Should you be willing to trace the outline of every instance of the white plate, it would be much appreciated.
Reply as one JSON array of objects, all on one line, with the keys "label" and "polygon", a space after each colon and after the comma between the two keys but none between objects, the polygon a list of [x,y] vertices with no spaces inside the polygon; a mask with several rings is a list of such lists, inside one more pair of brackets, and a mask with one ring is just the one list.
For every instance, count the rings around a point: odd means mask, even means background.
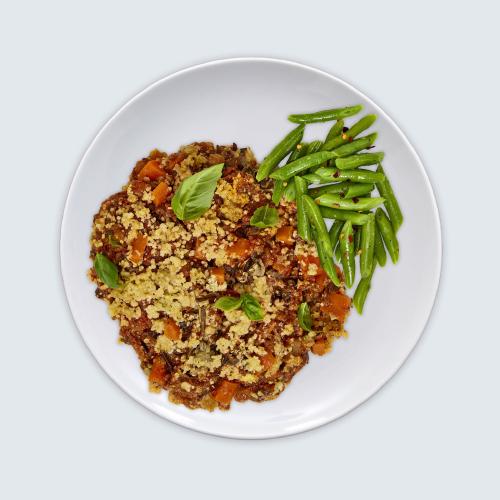
[{"label": "white plate", "polygon": [[[432,308],[438,286],[441,264],[441,235],[438,211],[429,180],[415,151],[395,123],[371,100],[348,84],[322,71],[287,61],[256,58],[244,58],[212,62],[180,71],[153,84],[132,99],[114,115],[98,134],[81,160],[68,194],[61,230],[61,267],[68,300],[76,323],[87,345],[102,367],[117,384],[138,402],[166,419],[189,428],[221,436],[241,438],[259,438],[283,436],[315,428],[347,413],[375,393],[402,365],[421,335]],[[400,242],[400,263],[377,270],[363,316],[353,311],[347,323],[349,338],[335,343],[333,351],[324,357],[313,356],[277,400],[263,403],[233,403],[230,412],[192,411],[168,402],[165,391],[159,395],[148,392],[147,383],[132,347],[117,344],[118,325],[108,317],[105,303],[95,298],[94,288],[85,275],[91,264],[88,255],[92,216],[105,198],[121,188],[135,163],[155,147],[171,153],[188,142],[209,140],[219,144],[235,143],[252,148],[260,160],[293,125],[285,119],[289,113],[310,111],[362,103],[366,111],[379,116],[374,128],[379,132],[378,148],[387,152],[384,165],[400,201],[406,221],[398,234]],[[308,126],[305,139],[322,138],[327,128],[329,124]]]}]

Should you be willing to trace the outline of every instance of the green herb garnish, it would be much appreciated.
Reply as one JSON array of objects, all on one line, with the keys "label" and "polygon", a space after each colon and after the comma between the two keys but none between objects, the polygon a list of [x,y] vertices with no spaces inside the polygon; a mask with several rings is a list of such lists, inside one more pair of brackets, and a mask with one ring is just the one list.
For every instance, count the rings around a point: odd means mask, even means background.
[{"label": "green herb garnish", "polygon": [[214,305],[215,308],[225,311],[229,311],[240,308],[242,301],[242,297],[225,296],[218,298]]},{"label": "green herb garnish", "polygon": [[268,205],[261,207],[257,208],[253,214],[250,220],[250,225],[255,227],[262,228],[272,227],[277,225],[279,221],[278,210],[275,208]]},{"label": "green herb garnish", "polygon": [[312,320],[309,307],[307,303],[303,301],[300,305],[298,309],[298,318],[299,324],[301,328],[307,331],[312,331]]},{"label": "green herb garnish", "polygon": [[224,164],[222,163],[205,169],[185,179],[178,188],[172,200],[171,206],[176,216],[181,220],[187,221],[197,219],[211,207],[217,183],[221,176]]},{"label": "green herb garnish", "polygon": [[242,303],[241,307],[244,312],[249,319],[253,321],[257,321],[262,320],[264,316],[264,312],[260,304],[256,298],[249,294],[245,293],[242,297]]},{"label": "green herb garnish", "polygon": [[229,311],[241,308],[248,318],[253,321],[263,320],[264,314],[262,307],[256,298],[249,294],[245,293],[239,297],[227,296],[220,297],[214,304],[215,308],[225,311]]},{"label": "green herb garnish", "polygon": [[110,288],[117,288],[119,285],[119,276],[118,267],[111,260],[101,253],[97,253],[94,262],[94,268],[99,279]]}]

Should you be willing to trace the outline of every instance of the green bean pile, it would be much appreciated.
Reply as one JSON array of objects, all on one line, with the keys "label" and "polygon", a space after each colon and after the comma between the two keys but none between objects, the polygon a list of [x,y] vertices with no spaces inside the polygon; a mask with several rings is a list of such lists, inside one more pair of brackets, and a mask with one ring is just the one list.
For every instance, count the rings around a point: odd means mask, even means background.
[{"label": "green bean pile", "polygon": [[[357,137],[376,122],[376,116],[372,114],[362,117],[349,128],[345,126],[344,119],[356,115],[363,107],[359,105],[304,114],[293,114],[288,117],[290,121],[298,124],[271,152],[260,165],[256,178],[261,181],[269,177],[275,181],[272,200],[277,206],[282,198],[288,201],[297,201],[297,231],[301,238],[315,242],[321,264],[327,275],[336,286],[340,286],[341,280],[335,265],[335,260],[342,265],[345,286],[350,289],[355,282],[356,270],[356,257],[359,257],[360,280],[353,295],[353,303],[358,312],[362,312],[376,266],[385,267],[388,253],[393,263],[397,263],[399,256],[399,246],[396,234],[403,221],[403,216],[391,185],[382,166],[384,152],[362,152],[373,147],[378,133]],[[335,121],[324,141],[318,140],[307,143],[302,142],[305,126],[310,123]],[[324,219],[332,219],[332,224],[328,232]],[[375,188],[380,196],[371,196]],[[374,166],[376,171],[363,168]],[[279,165],[287,157],[285,164]]]}]

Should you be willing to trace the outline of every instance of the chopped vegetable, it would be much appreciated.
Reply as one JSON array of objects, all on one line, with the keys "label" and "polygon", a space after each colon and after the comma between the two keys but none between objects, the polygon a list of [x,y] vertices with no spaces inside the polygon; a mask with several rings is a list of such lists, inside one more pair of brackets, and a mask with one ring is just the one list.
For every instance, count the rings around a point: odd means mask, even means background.
[{"label": "chopped vegetable", "polygon": [[247,239],[243,238],[239,238],[232,245],[228,247],[227,252],[234,257],[245,258],[249,256],[251,252],[252,247],[251,242]]},{"label": "chopped vegetable", "polygon": [[200,260],[204,260],[204,256],[201,250],[201,247],[202,241],[200,238],[196,238],[195,242],[194,257],[195,259]]},{"label": "chopped vegetable", "polygon": [[154,205],[157,207],[165,203],[166,200],[169,193],[170,189],[164,181],[161,181],[155,188],[152,192],[152,196]]},{"label": "chopped vegetable", "polygon": [[176,322],[172,319],[168,318],[164,320],[164,335],[170,339],[171,340],[180,340],[181,336],[181,332],[179,327]]},{"label": "chopped vegetable", "polygon": [[137,178],[142,179],[148,178],[151,180],[156,180],[165,175],[164,171],[161,167],[158,161],[154,160],[149,160],[140,171]]},{"label": "chopped vegetable", "polygon": [[129,258],[133,263],[138,264],[142,261],[144,252],[147,245],[148,237],[145,235],[140,234],[131,242],[132,249]]},{"label": "chopped vegetable", "polygon": [[228,380],[223,380],[220,384],[215,391],[213,395],[214,399],[219,403],[223,405],[229,405],[236,392],[238,388],[238,384],[234,382],[226,381]]},{"label": "chopped vegetable", "polygon": [[225,283],[225,271],[223,267],[216,267],[211,269],[211,274],[215,277],[218,284],[221,285]]},{"label": "chopped vegetable", "polygon": [[263,369],[267,371],[267,370],[273,366],[276,360],[276,358],[272,353],[268,352],[265,355],[260,358],[260,361],[263,367]]},{"label": "chopped vegetable", "polygon": [[162,356],[156,356],[153,360],[151,370],[149,374],[149,382],[156,385],[161,386],[165,383],[168,374],[166,362]]},{"label": "chopped vegetable", "polygon": [[322,356],[323,355],[329,350],[327,342],[321,339],[316,341],[313,345],[311,349],[314,354]]},{"label": "chopped vegetable", "polygon": [[287,245],[291,245],[294,243],[293,234],[294,230],[293,226],[282,226],[277,230],[276,237],[277,240]]},{"label": "chopped vegetable", "polygon": [[348,313],[350,308],[351,302],[350,298],[346,295],[342,293],[337,292],[333,292],[328,294],[321,306],[321,310],[326,313],[343,321]]}]

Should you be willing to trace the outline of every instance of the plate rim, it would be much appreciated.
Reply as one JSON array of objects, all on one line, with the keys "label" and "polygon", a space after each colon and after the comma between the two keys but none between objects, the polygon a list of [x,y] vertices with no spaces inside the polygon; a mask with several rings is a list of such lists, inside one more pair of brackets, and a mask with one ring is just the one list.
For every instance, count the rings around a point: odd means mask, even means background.
[{"label": "plate rim", "polygon": [[[433,314],[440,289],[442,275],[443,243],[441,218],[437,198],[428,174],[419,155],[404,132],[394,119],[367,95],[342,78],[322,69],[299,62],[281,58],[254,56],[245,56],[241,57],[219,58],[188,66],[168,74],[154,81],[125,101],[101,126],[86,148],[72,176],[64,203],[59,230],[59,267],[66,300],[72,319],[81,339],[97,364],[116,385],[132,399],[151,412],[163,419],[187,429],[208,435],[233,439],[253,440],[279,438],[298,434],[322,427],[348,414],[372,398],[396,375],[412,353],[421,339]],[[193,421],[186,422],[180,414],[173,413],[168,415],[156,410],[156,406],[149,404],[145,397],[135,394],[109,372],[102,361],[89,345],[77,321],[70,298],[69,286],[64,271],[64,250],[63,243],[67,229],[65,224],[72,195],[82,170],[82,166],[93,147],[111,124],[131,105],[149,91],[171,79],[206,67],[237,63],[239,62],[267,62],[300,68],[334,80],[368,101],[396,129],[416,161],[432,199],[432,211],[436,222],[438,251],[437,258],[437,270],[433,285],[433,300],[420,333],[406,354],[389,375],[376,385],[375,389],[356,404],[336,414],[328,416],[322,415],[312,421],[306,421],[290,430],[266,432],[262,431],[246,434],[242,432],[225,432],[207,429]]]}]

